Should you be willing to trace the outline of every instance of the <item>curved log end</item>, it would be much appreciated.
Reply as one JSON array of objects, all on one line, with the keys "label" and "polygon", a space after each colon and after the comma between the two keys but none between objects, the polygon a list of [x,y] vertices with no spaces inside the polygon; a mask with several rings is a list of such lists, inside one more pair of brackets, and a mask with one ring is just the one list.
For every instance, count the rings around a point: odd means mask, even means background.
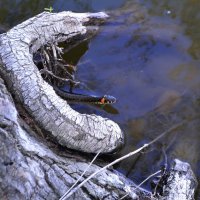
[{"label": "curved log end", "polygon": [[[83,126],[79,127],[82,131],[78,131],[78,133],[77,134],[73,133],[75,135],[71,138],[73,138],[73,143],[71,139],[71,141],[70,145],[66,144],[68,147],[82,151],[87,152],[91,152],[95,153],[99,152],[104,153],[109,153],[114,152],[118,150],[123,146],[124,142],[124,135],[118,124],[108,119],[102,118],[101,116],[91,115],[92,116],[84,115],[80,115],[78,116],[82,119],[76,119],[76,121],[82,120],[81,121],[83,122]],[[59,141],[61,145],[63,140]],[[64,140],[67,141],[68,143],[68,140]],[[79,144],[78,146],[76,145]]]},{"label": "curved log end", "polygon": [[99,152],[104,153],[111,152],[120,147],[123,142],[123,133],[117,124],[107,119],[94,115],[83,115],[73,110],[66,102],[56,95],[51,86],[46,83],[42,78],[40,72],[34,64],[32,58],[33,57],[32,53],[36,51],[43,45],[60,42],[68,39],[72,39],[77,36],[86,34],[88,25],[96,25],[105,21],[108,17],[108,15],[102,12],[96,13],[76,13],[64,11],[59,13],[52,13],[44,12],[16,26],[10,30],[0,38],[0,55],[3,65],[0,69],[1,74],[15,95],[25,106],[30,115],[39,122],[42,127],[53,135],[59,143],[68,147],[86,152]]},{"label": "curved log end", "polygon": [[[81,114],[78,112],[72,109],[66,101],[57,96],[55,92],[51,86],[44,82],[42,85],[42,92],[46,92],[46,97],[42,97],[43,107],[47,107],[44,111],[40,110],[36,110],[35,116],[39,116],[38,121],[41,125],[45,125],[45,129],[50,131],[60,144],[69,148],[87,152],[97,153],[98,152],[105,153],[112,152],[118,149],[123,146],[124,140],[124,135],[118,124],[106,118],[100,116],[94,115]],[[46,109],[52,110],[51,114],[46,117]],[[28,107],[32,107],[30,104]],[[39,104],[37,107],[41,107]],[[53,122],[55,123],[50,123],[50,121]],[[43,119],[40,117],[43,116]]]}]

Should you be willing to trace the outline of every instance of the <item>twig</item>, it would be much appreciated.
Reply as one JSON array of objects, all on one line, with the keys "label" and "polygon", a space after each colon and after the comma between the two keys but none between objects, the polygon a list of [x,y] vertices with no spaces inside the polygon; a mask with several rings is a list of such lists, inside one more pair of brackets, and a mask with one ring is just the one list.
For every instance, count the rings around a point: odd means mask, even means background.
[{"label": "twig", "polygon": [[45,69],[41,69],[40,72],[41,74],[46,73],[59,80],[66,82],[70,82],[75,85],[77,85],[81,82],[77,82],[70,79],[61,78],[61,77],[55,75],[50,71]]},{"label": "twig", "polygon": [[[63,51],[62,53],[62,48],[60,48],[56,45],[58,44],[51,43],[53,44],[48,44],[48,46],[42,46],[41,51],[42,49],[42,54],[44,58],[44,62],[42,59],[43,69],[40,70],[41,73],[50,75],[51,77],[47,76],[44,78],[54,85],[56,85],[55,83],[55,79],[51,79],[52,77],[57,79],[65,82],[70,83],[70,91],[72,91],[72,87],[76,86],[77,85],[81,83],[77,81],[75,81],[74,72],[76,71],[76,67],[72,65],[68,64],[65,63],[62,57]],[[59,76],[61,71],[62,71],[62,73],[65,77],[63,78]],[[59,70],[60,67],[63,70]]]},{"label": "twig", "polygon": [[61,56],[62,58],[62,54],[65,54],[63,52],[63,48],[62,47],[58,47],[56,43],[55,47],[60,58]]},{"label": "twig", "polygon": [[52,69],[49,53],[48,55],[47,49],[45,49],[47,50],[43,49],[43,52],[46,59],[45,59],[48,65],[47,65],[50,71],[52,71]]},{"label": "twig", "polygon": [[167,172],[167,165],[168,161],[167,160],[167,156],[165,151],[162,147],[163,155],[164,153],[165,162],[164,167],[162,171],[162,173],[154,189],[153,196],[155,196],[157,192],[159,185],[159,184],[161,181],[164,175],[165,176]]},{"label": "twig", "polygon": [[[158,171],[154,173],[149,176],[138,185],[132,190],[135,191],[136,190],[148,180],[154,176],[162,172],[160,171],[162,170],[158,170]],[[129,193],[127,193],[127,194],[120,198],[120,200],[122,200],[123,199],[129,195]]]},{"label": "twig", "polygon": [[77,184],[81,179],[83,176],[88,170],[93,163],[101,152],[101,149],[95,156],[88,166],[87,167],[81,175],[77,180],[70,188],[59,200],[64,200],[65,196],[69,193],[71,192],[71,191]]},{"label": "twig", "polygon": [[68,75],[70,79],[74,80],[74,76],[70,73],[68,72],[66,68],[70,65],[68,64],[63,64],[57,60],[55,62],[55,66],[57,66],[61,68],[63,69],[61,70],[65,70],[64,71],[67,75],[67,77]]},{"label": "twig", "polygon": [[57,60],[57,54],[56,49],[54,44],[51,44],[51,48],[53,53],[53,56],[54,60]]},{"label": "twig", "polygon": [[109,164],[105,166],[99,170],[90,175],[90,176],[81,183],[76,187],[69,193],[65,196],[62,197],[62,200],[64,200],[68,198],[75,192],[80,188],[87,182],[96,175],[108,168],[121,161],[125,159],[138,153],[149,146],[154,143],[167,134],[182,126],[186,123],[186,120],[183,120],[183,121],[175,125],[169,129],[165,131],[160,135],[153,140],[149,143],[148,144],[144,144],[143,146],[138,149],[127,154],[126,155],[119,158],[115,160]]}]

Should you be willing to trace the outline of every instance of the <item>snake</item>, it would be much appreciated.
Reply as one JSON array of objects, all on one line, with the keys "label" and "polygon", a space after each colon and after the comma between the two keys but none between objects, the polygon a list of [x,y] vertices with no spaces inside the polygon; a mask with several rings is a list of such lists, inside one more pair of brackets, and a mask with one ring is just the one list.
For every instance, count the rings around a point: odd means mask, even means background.
[{"label": "snake", "polygon": [[[70,102],[80,102],[85,103],[100,104],[104,105],[105,104],[112,104],[116,102],[116,98],[110,95],[101,95],[87,94],[75,93],[70,91],[70,92],[65,91],[59,88],[58,87],[51,84],[50,84],[53,88],[57,94],[58,95],[65,100],[69,101]],[[36,66],[43,65],[43,63],[41,53],[37,52],[33,54],[33,60]]]},{"label": "snake", "polygon": [[100,104],[104,105],[105,104],[112,104],[116,102],[116,98],[110,95],[90,95],[75,93],[68,92],[61,89],[56,86],[52,86],[55,91],[59,96],[65,100],[69,101],[70,102],[80,102],[85,103]]}]

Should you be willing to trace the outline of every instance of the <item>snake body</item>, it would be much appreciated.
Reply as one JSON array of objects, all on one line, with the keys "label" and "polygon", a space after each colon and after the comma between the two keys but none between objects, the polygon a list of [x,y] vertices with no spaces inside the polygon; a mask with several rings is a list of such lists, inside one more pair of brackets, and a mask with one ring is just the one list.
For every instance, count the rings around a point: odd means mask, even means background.
[{"label": "snake body", "polygon": [[[53,88],[58,95],[64,99],[70,102],[80,102],[85,103],[102,104],[112,104],[116,102],[116,98],[110,95],[105,95],[101,96],[86,94],[75,93],[69,92],[62,90],[61,89],[57,87],[52,85]],[[43,66],[43,59],[41,55],[41,53],[37,52],[33,54],[33,60],[36,65],[39,66],[39,65]]]},{"label": "snake body", "polygon": [[116,98],[112,96],[108,95],[99,96],[93,95],[87,95],[75,93],[72,93],[64,91],[59,88],[55,86],[53,86],[53,88],[57,94],[63,98],[64,99],[71,102],[81,102],[86,103],[103,104],[111,104],[116,102]]}]

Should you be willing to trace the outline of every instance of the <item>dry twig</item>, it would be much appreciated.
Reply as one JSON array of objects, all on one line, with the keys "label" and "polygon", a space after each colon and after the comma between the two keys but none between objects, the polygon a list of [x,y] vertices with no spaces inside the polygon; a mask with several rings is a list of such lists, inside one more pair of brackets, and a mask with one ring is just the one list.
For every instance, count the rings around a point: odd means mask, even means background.
[{"label": "dry twig", "polygon": [[145,144],[141,147],[138,149],[127,154],[126,155],[119,158],[110,163],[99,170],[90,175],[90,176],[81,183],[76,187],[70,191],[67,195],[63,195],[60,199],[64,200],[68,198],[80,188],[87,182],[92,178],[106,169],[123,160],[136,154],[140,152],[157,141],[163,137],[167,134],[173,131],[182,126],[186,123],[186,120],[183,120],[183,121],[173,126],[169,129],[165,131],[157,137],[147,144]]}]

